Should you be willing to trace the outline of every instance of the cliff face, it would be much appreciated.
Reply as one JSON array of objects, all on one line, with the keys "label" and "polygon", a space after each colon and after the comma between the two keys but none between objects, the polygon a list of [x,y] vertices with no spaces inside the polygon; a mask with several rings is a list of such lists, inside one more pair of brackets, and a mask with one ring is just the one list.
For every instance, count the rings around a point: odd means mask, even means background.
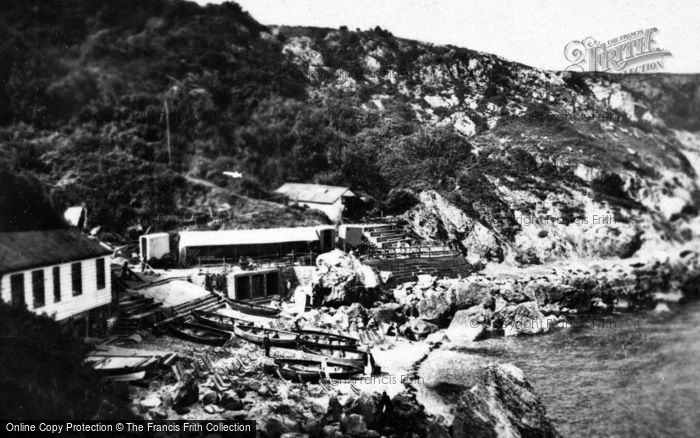
[{"label": "cliff face", "polygon": [[[8,103],[0,111],[0,165],[39,176],[58,208],[85,201],[95,223],[119,231],[139,220],[147,227],[159,215],[199,212],[237,203],[236,195],[266,196],[264,192],[287,180],[351,185],[354,191],[371,199],[370,209],[404,213],[416,233],[430,238],[454,241],[476,260],[509,260],[529,264],[578,256],[626,257],[644,247],[697,238],[698,191],[696,170],[700,164],[700,138],[697,134],[698,76],[665,75],[620,77],[543,71],[470,50],[400,39],[381,29],[367,30],[265,27],[234,4],[202,7],[181,1],[95,2],[83,1],[9,2],[0,27],[0,51],[6,61],[0,71],[0,99]],[[242,171],[245,178],[236,181],[221,175],[228,170]]]}]

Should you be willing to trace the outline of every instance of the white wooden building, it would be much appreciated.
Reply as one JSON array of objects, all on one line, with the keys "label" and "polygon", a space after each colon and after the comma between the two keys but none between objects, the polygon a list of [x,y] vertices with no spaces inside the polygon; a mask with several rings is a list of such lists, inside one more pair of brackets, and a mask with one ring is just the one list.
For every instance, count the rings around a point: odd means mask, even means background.
[{"label": "white wooden building", "polygon": [[102,246],[76,231],[71,229],[0,233],[0,296],[4,302],[25,307],[36,313],[49,315],[59,321],[70,320],[78,333],[88,335],[92,326],[103,324],[112,300],[112,295],[109,256],[111,252]]},{"label": "white wooden building", "polygon": [[285,183],[273,192],[279,195],[284,195],[286,204],[295,204],[304,206],[321,211],[334,223],[341,223],[346,199],[357,196],[347,187],[316,184],[292,183]]}]

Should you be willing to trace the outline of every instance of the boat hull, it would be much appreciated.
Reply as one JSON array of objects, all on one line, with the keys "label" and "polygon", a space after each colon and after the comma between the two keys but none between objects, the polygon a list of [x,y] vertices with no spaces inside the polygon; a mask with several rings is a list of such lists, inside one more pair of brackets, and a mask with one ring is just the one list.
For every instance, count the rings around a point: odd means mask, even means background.
[{"label": "boat hull", "polygon": [[219,314],[214,312],[196,310],[192,310],[192,314],[196,321],[201,324],[221,330],[231,332],[235,332],[235,326],[238,324],[247,324],[252,325],[252,323],[228,316]]},{"label": "boat hull", "polygon": [[217,346],[222,346],[228,342],[231,338],[231,334],[227,332],[209,327],[201,324],[190,323],[172,324],[173,323],[167,325],[167,330],[173,335],[179,338],[193,342]]},{"label": "boat hull", "polygon": [[351,353],[358,353],[350,355],[352,357],[340,357],[333,354],[343,350],[336,350],[332,351],[327,354],[323,351],[309,348],[302,345],[302,353],[309,355],[313,355],[314,359],[320,361],[324,357],[326,357],[328,363],[361,368],[365,366],[364,357],[364,352],[357,351]]},{"label": "boat hull", "polygon": [[271,308],[261,305],[230,299],[226,299],[227,302],[232,309],[239,311],[243,313],[255,316],[272,317],[276,317],[280,313],[280,309],[275,309]]},{"label": "boat hull", "polygon": [[234,334],[240,338],[259,345],[262,345],[265,335],[268,334],[270,339],[270,346],[291,348],[295,348],[298,342],[298,337],[296,333],[264,328],[238,324],[235,328]]},{"label": "boat hull", "polygon": [[280,373],[285,379],[308,382],[316,382],[326,377],[326,374],[331,378],[338,379],[346,379],[358,374],[362,373],[362,369],[358,367],[327,363],[327,373],[324,373],[322,369],[322,362],[318,361],[302,359],[274,359]]}]

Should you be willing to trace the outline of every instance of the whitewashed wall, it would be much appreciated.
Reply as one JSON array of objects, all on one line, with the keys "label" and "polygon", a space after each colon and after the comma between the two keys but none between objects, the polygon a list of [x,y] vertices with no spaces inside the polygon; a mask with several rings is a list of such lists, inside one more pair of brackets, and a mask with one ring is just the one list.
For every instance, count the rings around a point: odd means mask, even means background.
[{"label": "whitewashed wall", "polygon": [[[112,298],[111,287],[111,271],[108,257],[102,257],[105,267],[105,287],[97,290],[96,258],[79,261],[82,265],[82,294],[78,296],[73,296],[71,272],[71,266],[74,262],[48,266],[41,268],[3,274],[0,283],[0,295],[5,302],[11,302],[11,276],[20,272],[24,274],[24,297],[28,309],[40,314],[46,314],[52,316],[57,320],[62,320],[94,308],[109,304]],[[45,305],[35,309],[32,282],[32,271],[44,270],[44,289]],[[60,266],[61,290],[61,302],[54,302],[53,266]]]},{"label": "whitewashed wall", "polygon": [[165,255],[170,253],[170,239],[168,234],[163,233],[154,234],[141,236],[141,239],[146,238],[146,254],[141,253],[142,260],[147,261],[152,258],[160,259]]}]

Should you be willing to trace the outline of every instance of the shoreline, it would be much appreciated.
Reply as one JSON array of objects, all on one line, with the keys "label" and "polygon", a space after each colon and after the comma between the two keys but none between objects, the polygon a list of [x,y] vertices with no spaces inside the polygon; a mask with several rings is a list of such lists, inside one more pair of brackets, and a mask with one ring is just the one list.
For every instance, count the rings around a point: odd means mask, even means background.
[{"label": "shoreline", "polygon": [[[682,257],[685,270],[678,271],[670,255],[661,263],[657,257],[646,261],[609,261],[595,268],[552,267],[527,269],[506,269],[499,274],[488,270],[463,279],[445,280],[421,277],[417,282],[403,283],[390,292],[396,304],[384,303],[367,309],[358,305],[318,309],[317,321],[344,315],[365,315],[367,321],[374,320],[379,330],[387,325],[386,306],[390,308],[388,320],[404,321],[398,339],[385,335],[381,344],[372,346],[372,352],[382,372],[378,375],[336,382],[329,387],[280,381],[277,377],[260,373],[267,363],[260,348],[237,339],[233,347],[204,347],[171,338],[156,338],[148,334],[137,348],[173,348],[189,360],[202,353],[211,356],[214,366],[230,369],[233,357],[245,354],[252,358],[252,371],[232,376],[232,390],[217,393],[206,378],[199,385],[198,400],[180,414],[171,409],[178,382],[154,382],[143,388],[131,390],[130,397],[134,412],[139,415],[162,419],[214,419],[218,418],[253,419],[261,423],[264,431],[270,421],[288,431],[306,431],[306,423],[320,416],[325,419],[338,403],[346,414],[360,400],[375,399],[385,390],[390,397],[413,401],[413,409],[423,411],[423,423],[448,430],[460,415],[456,404],[469,387],[449,387],[451,394],[447,400],[434,386],[443,384],[426,373],[425,366],[436,356],[457,346],[471,345],[479,349],[479,340],[513,335],[522,336],[546,335],[550,330],[561,330],[591,318],[613,321],[618,313],[635,313],[659,303],[673,308],[689,298],[678,291],[661,290],[673,285],[677,288],[700,271],[697,252]],[[482,358],[466,365],[462,373],[472,373],[476,383],[487,367],[499,362]],[[405,339],[403,329],[420,320],[430,329],[416,340]],[[395,304],[417,311],[418,317],[411,316],[407,321]],[[322,420],[341,430],[339,413],[334,420]],[[467,335],[468,343],[450,337]],[[421,319],[429,314],[436,323]],[[454,324],[463,324],[461,331]],[[561,303],[577,304],[567,307]]]}]

